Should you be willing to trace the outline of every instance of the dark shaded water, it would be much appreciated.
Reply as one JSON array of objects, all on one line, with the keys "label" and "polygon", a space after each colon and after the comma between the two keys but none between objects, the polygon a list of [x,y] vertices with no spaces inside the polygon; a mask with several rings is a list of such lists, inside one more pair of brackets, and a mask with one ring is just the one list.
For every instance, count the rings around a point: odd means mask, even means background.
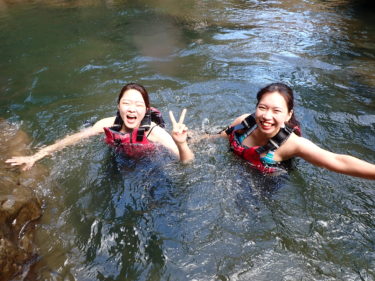
[{"label": "dark shaded water", "polygon": [[[375,25],[372,7],[348,1],[156,1],[144,1],[47,3],[0,5],[0,116],[19,126],[32,137],[32,148],[48,144],[97,120],[114,114],[116,96],[123,84],[133,81],[143,84],[150,91],[152,104],[162,111],[188,109],[186,124],[197,132],[224,127],[240,114],[253,111],[256,91],[270,82],[281,81],[290,84],[296,93],[296,111],[306,137],[323,147],[339,153],[347,153],[375,163]],[[261,177],[230,153],[224,141],[211,142],[205,141],[192,145],[197,157],[193,165],[182,166],[164,154],[147,159],[118,163],[99,137],[67,149],[40,163],[49,167],[49,176],[34,190],[45,202],[44,213],[37,230],[37,244],[40,260],[33,268],[35,280],[375,280],[374,182],[336,174],[313,166],[302,160],[296,161],[296,169],[287,176],[278,178]]]}]

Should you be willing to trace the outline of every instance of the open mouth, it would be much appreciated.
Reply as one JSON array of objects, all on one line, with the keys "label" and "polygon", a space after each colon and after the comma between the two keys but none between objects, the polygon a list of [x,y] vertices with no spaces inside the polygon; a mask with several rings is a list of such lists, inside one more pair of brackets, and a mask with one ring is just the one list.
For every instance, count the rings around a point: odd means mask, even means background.
[{"label": "open mouth", "polygon": [[126,118],[128,122],[132,123],[136,121],[137,117],[132,115],[127,115]]},{"label": "open mouth", "polygon": [[262,121],[260,122],[263,129],[269,129],[274,125],[271,123],[266,121]]}]

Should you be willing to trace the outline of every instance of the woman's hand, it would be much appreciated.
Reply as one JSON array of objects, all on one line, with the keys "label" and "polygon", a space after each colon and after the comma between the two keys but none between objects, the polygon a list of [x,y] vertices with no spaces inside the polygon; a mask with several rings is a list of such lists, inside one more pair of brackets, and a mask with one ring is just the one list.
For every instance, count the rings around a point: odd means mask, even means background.
[{"label": "woman's hand", "polygon": [[183,124],[185,117],[186,113],[186,109],[183,109],[183,110],[180,117],[178,122],[176,122],[176,120],[174,116],[172,111],[169,111],[169,115],[173,126],[172,133],[172,137],[178,149],[179,154],[181,162],[186,163],[190,162],[194,159],[194,155],[192,151],[190,149],[187,143],[187,139],[188,135],[187,134],[188,128]]},{"label": "woman's hand", "polygon": [[186,109],[183,109],[183,110],[180,117],[178,122],[176,122],[176,120],[174,116],[172,111],[169,111],[169,115],[173,126],[172,133],[172,135],[171,133],[173,139],[177,145],[182,144],[187,142],[187,135],[188,129],[185,124],[183,124],[186,114]]},{"label": "woman's hand", "polygon": [[6,160],[5,162],[11,165],[12,166],[17,166],[24,165],[22,168],[23,172],[24,171],[31,169],[34,164],[37,160],[34,156],[34,155],[30,156],[16,156]]},{"label": "woman's hand", "polygon": [[102,127],[110,127],[114,123],[115,117],[110,117],[102,119],[97,122],[93,126],[71,135],[69,135],[57,141],[53,144],[45,147],[39,150],[38,152],[31,156],[19,156],[13,157],[5,161],[7,163],[13,166],[17,166],[24,165],[22,168],[23,171],[31,169],[35,162],[57,151],[61,150],[66,147],[78,143],[84,139],[88,138],[92,136],[97,135],[104,132]]}]

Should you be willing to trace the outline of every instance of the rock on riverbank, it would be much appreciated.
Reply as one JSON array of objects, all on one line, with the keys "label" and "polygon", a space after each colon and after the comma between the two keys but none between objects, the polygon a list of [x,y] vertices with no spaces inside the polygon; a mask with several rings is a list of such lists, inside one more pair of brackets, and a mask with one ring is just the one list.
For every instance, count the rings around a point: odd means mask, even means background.
[{"label": "rock on riverbank", "polygon": [[12,168],[3,162],[11,156],[26,154],[29,152],[27,146],[29,139],[26,134],[4,120],[0,120],[0,129],[3,133],[0,139],[0,246],[0,281],[11,280],[15,278],[23,280],[30,272],[30,268],[38,260],[37,247],[34,242],[34,231],[37,221],[42,215],[41,201],[36,196],[35,189],[39,183],[43,178],[43,172],[36,167],[26,172],[22,172],[17,168]]}]

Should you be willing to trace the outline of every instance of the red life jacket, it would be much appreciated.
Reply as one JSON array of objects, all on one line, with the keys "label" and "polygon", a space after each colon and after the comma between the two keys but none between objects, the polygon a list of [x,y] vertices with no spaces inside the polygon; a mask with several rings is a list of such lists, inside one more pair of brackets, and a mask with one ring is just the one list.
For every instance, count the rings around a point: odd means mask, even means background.
[{"label": "red life jacket", "polygon": [[300,136],[300,130],[298,126],[292,129],[288,127],[281,128],[279,132],[272,138],[271,138],[267,144],[263,146],[259,146],[249,147],[243,146],[239,140],[239,136],[244,133],[244,130],[252,132],[256,128],[255,113],[247,117],[238,125],[229,128],[224,131],[229,135],[229,141],[231,148],[233,152],[246,160],[255,168],[264,173],[273,173],[278,172],[286,169],[285,165],[286,161],[283,161],[276,164],[270,164],[263,162],[261,158],[261,154],[270,151],[275,151],[289,138],[290,134],[294,131]]},{"label": "red life jacket", "polygon": [[115,125],[109,128],[107,127],[103,128],[106,136],[105,141],[108,144],[116,148],[116,152],[121,152],[128,156],[137,158],[149,153],[155,150],[155,144],[149,141],[147,137],[153,128],[151,128],[151,121],[154,121],[158,126],[164,127],[164,121],[161,115],[160,111],[154,108],[150,108],[146,113],[145,117],[142,119],[140,127],[134,129],[129,133],[124,133],[120,132],[121,126],[118,121],[118,116],[115,121]]}]

